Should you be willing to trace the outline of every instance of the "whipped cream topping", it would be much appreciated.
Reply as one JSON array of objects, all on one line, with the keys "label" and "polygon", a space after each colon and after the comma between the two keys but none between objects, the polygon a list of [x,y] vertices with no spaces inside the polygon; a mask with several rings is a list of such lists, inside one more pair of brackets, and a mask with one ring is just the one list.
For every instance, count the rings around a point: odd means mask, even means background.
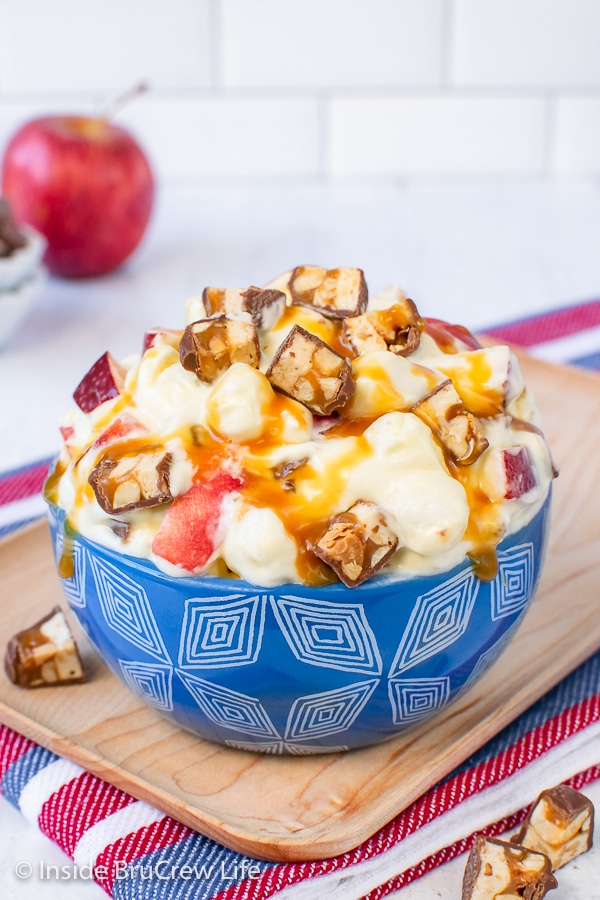
[{"label": "whipped cream topping", "polygon": [[[87,412],[75,406],[62,421],[63,447],[46,494],[65,510],[70,527],[90,539],[126,555],[148,559],[170,575],[217,574],[265,586],[296,582],[318,585],[337,580],[335,574],[313,550],[331,519],[361,501],[377,505],[398,542],[380,572],[400,578],[449,569],[469,555],[482,578],[494,576],[494,548],[505,535],[515,532],[532,519],[545,500],[555,472],[535,404],[524,385],[517,359],[507,346],[482,347],[462,328],[420,318],[418,347],[406,357],[382,348],[359,354],[344,339],[343,321],[292,302],[285,275],[269,286],[285,292],[286,304],[276,321],[272,310],[259,327],[260,366],[236,362],[208,383],[181,365],[178,332],[157,330],[145,353],[123,360],[124,380],[118,392]],[[354,393],[330,416],[315,415],[305,404],[281,392],[268,377],[270,364],[295,325],[316,336],[350,362]],[[92,484],[100,462],[134,459],[158,448],[168,471],[168,498],[158,503],[112,512],[102,508]],[[468,413],[485,448],[469,465],[458,463],[440,429],[433,426],[426,402],[447,381],[457,399],[452,412]],[[406,296],[395,286],[368,300],[367,313],[388,310]],[[200,297],[187,302],[188,325],[206,316]],[[227,316],[247,324],[250,314],[240,311]]]}]

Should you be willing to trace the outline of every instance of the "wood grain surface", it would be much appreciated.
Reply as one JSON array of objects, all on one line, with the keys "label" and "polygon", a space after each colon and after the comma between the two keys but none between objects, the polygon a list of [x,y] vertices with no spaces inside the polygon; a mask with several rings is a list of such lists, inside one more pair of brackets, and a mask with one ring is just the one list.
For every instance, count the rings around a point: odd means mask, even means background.
[{"label": "wood grain surface", "polygon": [[[521,357],[523,371],[544,418],[544,429],[561,473],[555,485],[550,546],[540,589],[517,635],[494,667],[471,691],[433,720],[377,747],[324,756],[304,757],[264,756],[214,745],[173,726],[131,694],[103,665],[69,616],[83,651],[90,682],[83,685],[25,691],[0,678],[0,721],[206,835],[251,856],[273,860],[322,859],[349,850],[374,833],[600,647],[599,586],[600,582],[600,380],[593,374]],[[0,627],[5,638],[44,615],[57,603],[67,609],[53,565],[48,528],[43,522],[17,533],[0,545],[1,598]]]}]

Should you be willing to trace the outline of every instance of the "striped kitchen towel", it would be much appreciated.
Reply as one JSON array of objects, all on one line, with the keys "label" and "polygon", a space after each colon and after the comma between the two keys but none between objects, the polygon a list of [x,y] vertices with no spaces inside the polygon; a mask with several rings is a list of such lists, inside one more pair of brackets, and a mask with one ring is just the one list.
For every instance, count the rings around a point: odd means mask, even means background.
[{"label": "striped kitchen towel", "polygon": [[[542,789],[564,780],[580,789],[600,777],[600,656],[598,652],[462,765],[355,850],[329,860],[300,863],[271,863],[249,858],[215,843],[0,724],[0,789],[5,797],[67,853],[75,870],[92,867],[96,881],[116,900],[261,900],[267,898],[307,900],[327,894],[334,900],[378,900],[468,849],[475,833],[502,834],[523,820],[526,807]],[[488,329],[490,336],[527,347],[531,354],[556,362],[569,362],[600,370],[600,300]],[[49,464],[45,460],[0,476],[0,535],[44,513],[40,491]]]}]

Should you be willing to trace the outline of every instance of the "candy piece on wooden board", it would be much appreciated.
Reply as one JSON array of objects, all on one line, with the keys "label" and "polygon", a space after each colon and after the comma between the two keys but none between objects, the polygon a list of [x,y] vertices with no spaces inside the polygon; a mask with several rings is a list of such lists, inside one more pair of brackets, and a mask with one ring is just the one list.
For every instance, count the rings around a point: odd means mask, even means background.
[{"label": "candy piece on wooden board", "polygon": [[413,406],[412,411],[429,426],[457,464],[465,466],[474,463],[488,447],[488,441],[482,434],[474,416],[465,410],[461,399],[451,381],[447,380],[443,382]]},{"label": "candy piece on wooden board", "polygon": [[124,367],[119,364],[107,350],[90,368],[73,393],[73,398],[81,410],[86,413],[91,412],[102,403],[119,395],[123,389],[126,371]]},{"label": "candy piece on wooden board", "polygon": [[120,456],[106,456],[101,458],[90,474],[88,480],[94,491],[98,503],[103,510],[111,515],[117,514],[131,510],[157,506],[172,499],[169,481],[171,454],[160,448],[141,448],[138,452],[126,453]]},{"label": "candy piece on wooden board", "polygon": [[552,874],[550,860],[545,854],[530,850],[522,846],[497,839],[477,836],[468,858],[462,883],[462,900],[517,900],[521,898],[528,900],[541,900],[548,891],[557,887],[557,881]]},{"label": "candy piece on wooden board", "polygon": [[7,646],[5,657],[5,671],[13,684],[26,688],[31,688],[84,682],[86,678],[77,646],[61,609],[57,605],[47,616],[13,636]]},{"label": "candy piece on wooden board", "polygon": [[362,269],[346,267],[329,270],[314,266],[300,266],[293,269],[289,282],[289,287],[293,304],[310,307],[330,318],[343,318],[360,315],[365,312],[368,300],[368,291]]},{"label": "candy piece on wooden board", "polygon": [[183,368],[194,373],[201,382],[210,383],[235,363],[240,362],[258,368],[260,357],[260,346],[256,328],[252,323],[224,315],[213,318],[201,319],[187,326],[180,341],[180,358]]},{"label": "candy piece on wooden board", "polygon": [[354,393],[354,385],[350,363],[318,337],[296,324],[276,352],[266,374],[273,387],[303,404],[312,412],[318,415],[328,415],[335,410],[342,408],[350,399]]},{"label": "candy piece on wooden board", "polygon": [[257,330],[272,328],[283,314],[286,304],[286,296],[282,291],[271,289],[263,289],[252,286],[247,289],[223,289],[212,287],[205,288],[202,297],[207,316],[230,313],[249,313]]},{"label": "candy piece on wooden board", "polygon": [[241,485],[240,479],[222,470],[210,480],[200,483],[196,483],[186,492],[175,499],[168,510],[152,543],[152,552],[157,556],[189,572],[197,572],[203,569],[216,549],[215,540],[221,516],[222,504],[225,497]]},{"label": "candy piece on wooden board", "polygon": [[330,519],[326,531],[312,548],[316,555],[328,565],[348,587],[355,587],[371,577],[384,565],[399,545],[397,536],[388,525],[384,512],[375,503],[359,500],[345,512],[337,514]]},{"label": "candy piece on wooden board", "polygon": [[520,831],[511,839],[532,850],[545,853],[550,859],[554,870],[562,867],[579,855],[588,851],[592,847],[594,823],[594,807],[591,801],[581,793],[566,785],[559,785],[542,792],[532,806]]}]

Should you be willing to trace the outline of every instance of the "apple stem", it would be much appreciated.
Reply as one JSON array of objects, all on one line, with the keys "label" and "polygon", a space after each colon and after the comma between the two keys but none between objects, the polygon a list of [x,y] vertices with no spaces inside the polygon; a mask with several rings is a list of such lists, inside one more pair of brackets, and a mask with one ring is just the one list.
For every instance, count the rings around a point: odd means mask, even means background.
[{"label": "apple stem", "polygon": [[105,120],[109,121],[113,120],[120,110],[142,94],[147,92],[150,89],[147,83],[142,82],[113,99],[105,108],[100,117]]}]

